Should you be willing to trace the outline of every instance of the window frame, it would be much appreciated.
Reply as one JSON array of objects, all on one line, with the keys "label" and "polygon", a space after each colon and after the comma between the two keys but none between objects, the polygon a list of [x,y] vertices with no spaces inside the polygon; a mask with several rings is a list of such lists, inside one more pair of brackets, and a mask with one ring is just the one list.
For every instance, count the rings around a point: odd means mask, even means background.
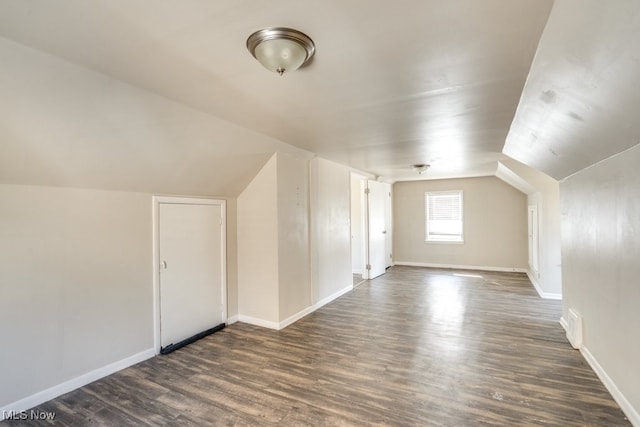
[{"label": "window frame", "polygon": [[[425,210],[425,234],[424,238],[426,243],[445,244],[464,244],[464,195],[463,190],[445,190],[441,191],[425,191],[425,202],[424,206]],[[458,195],[459,202],[460,224],[460,234],[454,237],[448,238],[444,235],[441,234],[439,238],[434,238],[435,234],[430,235],[430,229],[429,224],[430,220],[429,215],[429,201],[431,195]]]}]

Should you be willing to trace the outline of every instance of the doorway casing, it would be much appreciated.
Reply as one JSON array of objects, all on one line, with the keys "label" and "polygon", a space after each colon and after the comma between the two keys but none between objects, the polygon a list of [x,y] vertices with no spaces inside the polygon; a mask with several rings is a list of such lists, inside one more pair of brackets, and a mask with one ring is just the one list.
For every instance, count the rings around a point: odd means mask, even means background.
[{"label": "doorway casing", "polygon": [[228,314],[227,305],[227,257],[226,250],[227,246],[226,237],[226,200],[220,199],[187,197],[171,196],[153,196],[153,255],[152,259],[153,267],[153,335],[154,349],[156,354],[160,354],[161,345],[160,334],[160,327],[161,323],[160,314],[160,274],[161,264],[159,247],[160,243],[159,213],[161,204],[210,205],[215,205],[220,206],[221,210],[222,229],[221,232],[221,272],[223,315],[223,319],[226,323]]}]

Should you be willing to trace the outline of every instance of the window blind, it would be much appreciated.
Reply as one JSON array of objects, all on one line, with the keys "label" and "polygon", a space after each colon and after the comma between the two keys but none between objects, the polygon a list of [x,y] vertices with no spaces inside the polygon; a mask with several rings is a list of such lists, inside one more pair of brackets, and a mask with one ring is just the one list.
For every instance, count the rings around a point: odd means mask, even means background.
[{"label": "window blind", "polygon": [[462,205],[462,191],[444,191],[442,192],[429,192],[425,193],[426,199],[426,241],[453,242],[463,242]]}]

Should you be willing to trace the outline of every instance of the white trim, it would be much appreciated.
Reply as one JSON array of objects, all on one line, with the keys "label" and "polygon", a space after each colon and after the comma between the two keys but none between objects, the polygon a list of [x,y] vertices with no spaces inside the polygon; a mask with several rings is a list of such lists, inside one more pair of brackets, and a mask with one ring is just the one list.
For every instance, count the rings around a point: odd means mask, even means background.
[{"label": "white trim", "polygon": [[[370,252],[370,240],[369,232],[370,212],[369,195],[371,190],[369,187],[369,180],[362,180],[361,191],[363,203],[362,207],[363,223],[363,259],[362,257],[363,264],[363,271],[362,276],[366,279],[371,279]],[[386,251],[386,244],[385,246],[385,253]]]},{"label": "white trim", "polygon": [[[636,409],[631,404],[617,387],[612,379],[608,375],[602,366],[598,362],[591,352],[583,345],[579,350],[583,357],[604,385],[623,411],[633,426],[640,426],[640,415]],[[561,317],[559,323],[567,333],[568,330],[568,323],[564,317]]]},{"label": "white trim", "polygon": [[279,326],[278,322],[269,321],[240,314],[237,317],[238,321],[244,323],[276,330],[278,330]]},{"label": "white trim", "polygon": [[[464,244],[464,197],[463,190],[441,190],[437,191],[425,191],[425,202],[424,206],[425,210],[425,234],[424,239],[425,243],[450,244]],[[460,211],[460,220],[461,229],[459,239],[447,237],[448,238],[430,238],[429,225],[430,220],[429,217],[429,208],[431,195],[453,195],[457,193]]]},{"label": "white trim", "polygon": [[625,414],[633,426],[640,426],[640,414],[631,404],[618,388],[612,379],[608,375],[589,350],[583,345],[579,351],[580,351],[584,358],[605,386],[609,392]]},{"label": "white trim", "polygon": [[283,329],[316,310],[315,305],[307,307],[284,320],[278,323],[278,330]]},{"label": "white trim", "polygon": [[331,302],[336,299],[352,290],[353,290],[353,285],[350,285],[320,300],[313,305],[314,309],[316,310]]},{"label": "white trim", "polygon": [[222,293],[221,297],[222,305],[222,319],[224,323],[228,323],[227,314],[227,258],[227,220],[226,216],[227,204],[226,200],[218,198],[202,198],[175,196],[152,196],[152,214],[153,234],[152,238],[153,298],[153,338],[155,354],[159,354],[161,345],[160,338],[160,327],[161,323],[160,316],[160,269],[159,246],[159,208],[160,204],[219,205],[221,212],[221,272]]},{"label": "white trim", "polygon": [[279,330],[283,329],[309,314],[313,312],[350,291],[353,290],[353,284],[346,287],[324,298],[312,305],[307,307],[284,320],[280,322],[269,321],[240,314],[234,317],[237,321],[271,329]]},{"label": "white trim", "polygon": [[415,262],[395,261],[395,265],[402,266],[426,267],[433,268],[456,269],[467,270],[494,271],[503,272],[512,272],[525,273],[528,271],[523,268],[503,267],[485,266],[458,265],[446,264],[423,263],[419,262]]},{"label": "white trim", "polygon": [[159,203],[180,204],[212,205],[218,205],[222,202],[226,202],[224,199],[212,197],[202,197],[176,196],[168,196],[153,196],[153,199]]},{"label": "white trim", "polygon": [[559,321],[560,324],[565,331],[566,333],[568,329],[568,323],[565,319],[564,317],[561,317]]},{"label": "white trim", "polygon": [[84,374],[44,390],[0,408],[0,421],[4,419],[5,414],[13,413],[17,413],[28,410],[50,400],[112,374],[155,356],[155,350],[152,348],[141,352]]},{"label": "white trim", "polygon": [[233,315],[235,316],[228,317],[227,320],[227,325],[230,325],[239,321],[238,316],[239,315]]},{"label": "white trim", "polygon": [[533,285],[535,289],[541,298],[545,299],[558,300],[562,300],[562,293],[549,293],[543,291],[538,283],[535,279],[535,275],[529,270],[527,270],[526,273],[529,279]]},{"label": "white trim", "polygon": [[279,323],[279,329],[283,329],[298,320],[315,311],[334,300],[348,292],[353,290],[353,285],[350,285],[322,299],[313,305],[306,308],[284,320]]},{"label": "white trim", "polygon": [[494,175],[499,179],[516,189],[525,194],[530,195],[536,192],[536,188],[516,173],[499,161],[498,166]]}]

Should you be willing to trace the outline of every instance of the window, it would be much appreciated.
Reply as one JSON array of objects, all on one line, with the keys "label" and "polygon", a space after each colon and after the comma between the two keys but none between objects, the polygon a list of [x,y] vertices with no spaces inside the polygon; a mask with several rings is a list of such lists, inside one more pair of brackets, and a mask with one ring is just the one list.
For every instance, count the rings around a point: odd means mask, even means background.
[{"label": "window", "polygon": [[426,208],[426,236],[425,240],[429,242],[463,242],[462,191],[444,191],[440,192],[425,192]]}]

